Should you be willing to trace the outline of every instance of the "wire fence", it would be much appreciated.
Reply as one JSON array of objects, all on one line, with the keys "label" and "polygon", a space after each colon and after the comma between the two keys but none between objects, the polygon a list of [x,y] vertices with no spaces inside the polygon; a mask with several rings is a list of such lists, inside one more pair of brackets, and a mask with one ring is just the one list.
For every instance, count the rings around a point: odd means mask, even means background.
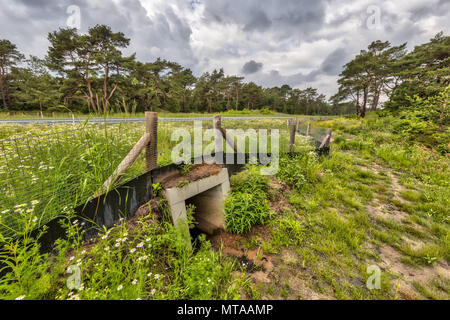
[{"label": "wire fence", "polygon": [[[13,127],[8,137],[0,141],[0,239],[14,237],[46,223],[53,218],[65,215],[78,205],[84,203],[96,193],[139,139],[145,131],[144,122],[121,122],[115,123],[66,125],[50,126],[42,126],[36,130],[36,125],[30,127],[31,134],[27,134],[23,128],[19,128],[20,136],[13,135]],[[201,126],[203,133],[212,127],[212,118],[193,118],[174,121],[167,117],[158,123],[158,165],[166,165],[172,163],[172,150],[179,141],[173,141],[172,134],[177,129],[184,129],[191,133],[193,138],[194,123]],[[279,129],[280,151],[289,150],[289,130],[287,119],[224,119],[223,127],[233,129]],[[133,178],[145,172],[145,156],[141,154],[122,181]],[[326,129],[311,126],[309,141],[317,146],[326,133]],[[306,136],[307,121],[299,123],[298,132]],[[202,138],[202,147],[213,142]]]}]

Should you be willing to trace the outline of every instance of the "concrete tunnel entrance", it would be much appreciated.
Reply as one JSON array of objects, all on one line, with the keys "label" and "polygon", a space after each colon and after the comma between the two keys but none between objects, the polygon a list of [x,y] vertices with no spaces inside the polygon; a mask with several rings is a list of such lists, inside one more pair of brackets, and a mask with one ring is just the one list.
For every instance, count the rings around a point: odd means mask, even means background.
[{"label": "concrete tunnel entrance", "polygon": [[225,199],[229,192],[230,188],[228,169],[224,168],[217,174],[213,175],[194,181],[183,187],[175,187],[167,189],[164,191],[169,207],[174,225],[183,229],[187,236],[191,236],[187,224],[186,206],[192,203],[195,207],[195,211],[194,218],[197,223],[196,228],[200,231],[209,235],[214,235],[226,229],[223,211],[223,204]]},{"label": "concrete tunnel entrance", "polygon": [[193,197],[186,200],[185,202],[187,206],[191,204],[195,206],[195,211],[194,218],[196,222],[196,228],[200,230],[200,231],[209,235],[213,235],[225,229],[223,214],[223,200],[222,185],[217,186],[212,188]]}]

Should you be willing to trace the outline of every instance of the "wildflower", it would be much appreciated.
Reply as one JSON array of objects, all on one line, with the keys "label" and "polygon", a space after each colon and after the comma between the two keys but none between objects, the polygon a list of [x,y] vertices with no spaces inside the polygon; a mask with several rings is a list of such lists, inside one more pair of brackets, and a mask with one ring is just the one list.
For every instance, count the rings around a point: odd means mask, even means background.
[{"label": "wildflower", "polygon": [[105,247],[104,249],[105,251],[109,251],[110,248],[109,247]]},{"label": "wildflower", "polygon": [[4,210],[0,213],[5,214],[7,213],[11,210],[8,209]]},{"label": "wildflower", "polygon": [[69,258],[69,261],[72,261],[74,258],[74,256],[73,256]]},{"label": "wildflower", "polygon": [[138,244],[137,247],[139,248],[143,247],[144,243],[142,242]]},{"label": "wildflower", "polygon": [[147,274],[147,277],[149,277],[153,274],[151,272]]},{"label": "wildflower", "polygon": [[123,289],[123,287],[124,286],[120,285],[117,287],[117,291],[119,291]]},{"label": "wildflower", "polygon": [[130,253],[134,253],[136,250],[137,249],[133,248],[130,250]]},{"label": "wildflower", "polygon": [[154,295],[156,292],[156,290],[154,289],[151,290],[151,295]]},{"label": "wildflower", "polygon": [[160,276],[159,274],[155,274],[154,279],[157,280],[161,277]]},{"label": "wildflower", "polygon": [[117,242],[115,245],[116,249],[117,248],[120,246],[120,242]]},{"label": "wildflower", "polygon": [[23,300],[25,297],[25,295],[21,295],[16,298],[14,299],[17,300]]},{"label": "wildflower", "polygon": [[81,255],[84,255],[86,252],[86,250],[83,250],[81,253]]},{"label": "wildflower", "polygon": [[148,242],[151,241],[151,238],[148,238],[144,241]]},{"label": "wildflower", "polygon": [[32,220],[33,223],[37,222],[38,218],[35,216]]},{"label": "wildflower", "polygon": [[133,285],[136,285],[137,283],[137,279],[134,279],[132,282]]},{"label": "wildflower", "polygon": [[103,240],[107,239],[108,235],[106,234],[100,238]]},{"label": "wildflower", "polygon": [[32,200],[31,203],[32,205],[36,205],[40,203],[39,200]]}]

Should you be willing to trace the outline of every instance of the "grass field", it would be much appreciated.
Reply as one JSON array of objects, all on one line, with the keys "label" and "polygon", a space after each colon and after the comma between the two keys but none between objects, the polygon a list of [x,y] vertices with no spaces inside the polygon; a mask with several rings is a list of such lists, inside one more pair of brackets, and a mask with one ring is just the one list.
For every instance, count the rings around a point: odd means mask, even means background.
[{"label": "grass field", "polygon": [[[0,280],[0,299],[51,299],[449,299],[450,285],[450,211],[450,158],[420,144],[407,142],[391,130],[391,117],[381,118],[374,114],[363,120],[341,118],[314,123],[322,128],[333,128],[331,155],[318,157],[307,140],[297,138],[295,150],[301,153],[296,158],[281,154],[280,169],[275,176],[261,176],[257,167],[252,167],[231,179],[232,191],[225,205],[228,233],[209,238],[199,237],[195,252],[184,246],[182,237],[169,221],[164,199],[149,204],[149,215],[143,216],[130,223],[124,221],[106,232],[93,244],[80,244],[79,223],[66,226],[70,239],[58,243],[55,255],[38,254],[36,241],[26,236],[22,242],[9,241],[2,251],[12,257],[0,256],[13,270]],[[62,144],[56,140],[30,144],[38,151],[32,158],[13,163],[17,167],[23,165],[24,184],[29,184],[34,175],[38,182],[49,178],[49,189],[56,184],[62,188],[85,180],[86,190],[75,194],[78,200],[96,191],[143,132],[143,124],[84,127],[91,148],[85,148],[86,142],[74,145],[72,137]],[[24,231],[33,226],[34,212],[43,212],[50,201],[25,196],[20,201],[3,196],[0,200],[0,209],[5,210],[26,202],[29,208],[18,207]],[[63,126],[18,126],[4,125],[0,129],[2,140],[68,129]],[[169,163],[171,124],[167,123],[159,128],[160,164]],[[75,264],[82,270],[82,288],[70,290],[67,286],[67,266]],[[246,127],[279,128],[284,130],[282,148],[287,148],[288,138],[285,121],[246,122]],[[373,272],[370,265],[380,269],[380,288],[369,289],[367,285]],[[130,177],[142,172],[144,162],[140,158],[130,172]],[[7,175],[5,165],[0,162],[1,174]],[[45,162],[50,153],[56,162]],[[225,127],[237,127],[238,123],[230,122]],[[35,166],[46,166],[42,173]],[[75,167],[80,175],[71,176]],[[32,209],[33,215],[27,215],[26,209]],[[68,167],[53,164],[70,163]],[[156,224],[156,211],[161,219]],[[69,175],[75,180],[63,180]]]}]

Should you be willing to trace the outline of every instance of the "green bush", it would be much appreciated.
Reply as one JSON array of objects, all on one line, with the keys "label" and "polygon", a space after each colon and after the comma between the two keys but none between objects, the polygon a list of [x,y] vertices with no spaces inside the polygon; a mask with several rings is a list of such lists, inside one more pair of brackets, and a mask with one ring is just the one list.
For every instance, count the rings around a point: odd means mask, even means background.
[{"label": "green bush", "polygon": [[270,115],[270,114],[274,114],[275,112],[267,107],[263,108],[260,111],[261,114]]},{"label": "green bush", "polygon": [[271,214],[266,195],[261,191],[259,192],[250,193],[238,192],[232,192],[225,202],[225,217],[227,230],[231,233],[241,234],[249,232],[252,226],[265,223],[270,218]]},{"label": "green bush", "polygon": [[296,189],[300,189],[308,182],[313,183],[317,181],[317,176],[320,171],[320,167],[316,156],[314,152],[311,152],[306,154],[302,154],[295,157],[289,157],[288,155],[284,155],[280,158],[279,169],[276,175],[278,179],[296,188]]}]

